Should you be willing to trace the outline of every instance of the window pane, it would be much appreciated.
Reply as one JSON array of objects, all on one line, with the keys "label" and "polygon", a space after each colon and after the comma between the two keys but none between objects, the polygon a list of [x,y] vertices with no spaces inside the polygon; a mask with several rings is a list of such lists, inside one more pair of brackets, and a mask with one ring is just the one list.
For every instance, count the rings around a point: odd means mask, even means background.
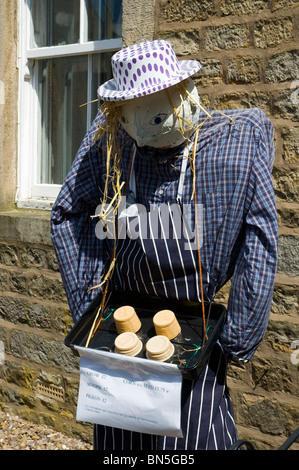
[{"label": "window pane", "polygon": [[122,8],[122,0],[86,0],[86,4],[88,17],[88,41],[93,41],[121,37]]},{"label": "window pane", "polygon": [[31,7],[33,27],[33,32],[31,40],[31,47],[43,47],[70,44],[79,42],[80,32],[80,0],[31,0]]},{"label": "window pane", "polygon": [[[98,87],[106,81],[112,78],[111,73],[111,58],[114,52],[107,52],[109,53],[97,54],[92,55],[92,81],[91,92],[92,94],[91,99],[94,100],[97,98],[97,91]],[[100,102],[96,102],[91,104],[91,113],[92,119],[96,115]]]},{"label": "window pane", "polygon": [[[88,100],[87,96],[88,84],[90,85],[92,101],[97,98],[97,89],[100,84],[111,78],[111,57],[113,53],[94,54],[90,56],[78,56],[44,60],[38,61],[38,94],[40,105],[40,118],[41,124],[38,154],[40,158],[37,183],[48,184],[62,184],[66,176],[86,132],[97,112],[99,103],[97,102],[83,106]],[[88,77],[89,62],[91,66],[91,73]]]},{"label": "window pane", "polygon": [[41,115],[41,139],[39,153],[41,160],[38,183],[62,184],[83,137],[86,131],[86,107],[81,107],[87,100],[87,78],[88,56],[75,56],[39,61],[39,95]]}]

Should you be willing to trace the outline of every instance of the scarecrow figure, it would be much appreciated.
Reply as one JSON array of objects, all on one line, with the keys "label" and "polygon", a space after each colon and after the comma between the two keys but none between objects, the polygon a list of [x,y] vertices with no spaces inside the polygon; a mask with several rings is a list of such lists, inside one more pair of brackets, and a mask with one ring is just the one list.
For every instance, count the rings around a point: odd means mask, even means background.
[{"label": "scarecrow figure", "polygon": [[[104,102],[81,146],[52,211],[52,237],[71,312],[76,323],[93,298],[110,283],[108,287],[170,298],[194,301],[212,300],[217,292],[230,280],[231,284],[227,310],[227,319],[207,363],[196,380],[182,380],[182,438],[155,436],[96,425],[94,436],[95,449],[151,450],[160,449],[227,449],[237,438],[232,405],[226,383],[226,368],[229,360],[246,362],[251,359],[265,333],[270,311],[277,261],[277,222],[275,201],[271,178],[271,171],[274,158],[273,129],[268,117],[259,109],[219,111],[206,111],[202,106],[191,76],[200,70],[200,63],[193,60],[178,61],[170,44],[162,40],[138,44],[119,51],[112,58],[113,79],[100,86],[97,94]],[[188,228],[197,238],[196,249],[188,249],[172,227],[171,236],[164,236],[163,217],[158,217],[160,237],[152,237],[151,209],[173,205],[188,206]],[[127,219],[139,216],[141,207],[148,223],[145,231],[140,230],[136,237],[128,229],[116,244],[109,231],[96,234],[97,215],[103,224],[109,226],[109,218],[119,212]],[[125,194],[127,204],[121,208],[119,202]],[[200,246],[200,259],[195,256]]]}]

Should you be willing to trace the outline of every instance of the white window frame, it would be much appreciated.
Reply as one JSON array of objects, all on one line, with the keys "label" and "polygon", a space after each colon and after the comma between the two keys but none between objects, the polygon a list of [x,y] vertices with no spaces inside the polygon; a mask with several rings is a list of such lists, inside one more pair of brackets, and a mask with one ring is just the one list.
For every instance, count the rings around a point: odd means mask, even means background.
[{"label": "white window frame", "polygon": [[[90,72],[92,65],[92,53],[116,51],[122,47],[122,38],[117,38],[90,42],[86,42],[84,36],[86,28],[82,27],[87,22],[87,14],[84,0],[80,0],[80,42],[76,44],[35,48],[30,48],[31,14],[29,7],[28,0],[19,0],[19,30],[18,53],[19,85],[18,120],[18,179],[16,195],[16,204],[18,208],[39,209],[45,209],[50,210],[60,190],[61,185],[53,184],[38,184],[37,172],[39,165],[39,158],[37,145],[38,137],[40,108],[36,91],[36,85],[32,71],[36,60],[88,54],[88,67]],[[95,97],[91,95],[90,87],[87,89],[87,102],[92,101]],[[91,110],[88,106],[87,130],[91,123]]]}]

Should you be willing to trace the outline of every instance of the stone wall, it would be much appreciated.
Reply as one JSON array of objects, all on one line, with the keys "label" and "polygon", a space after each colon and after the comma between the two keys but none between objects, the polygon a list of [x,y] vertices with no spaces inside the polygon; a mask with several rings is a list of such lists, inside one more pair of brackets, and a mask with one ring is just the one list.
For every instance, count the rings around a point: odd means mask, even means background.
[{"label": "stone wall", "polygon": [[78,392],[78,378],[79,360],[64,344],[64,338],[72,326],[72,320],[70,316],[62,283],[50,237],[49,212],[29,211],[12,211],[0,214],[0,341],[4,348],[4,357],[0,357],[0,407],[32,422],[44,424],[73,437],[77,437],[92,442],[92,426],[75,421]]},{"label": "stone wall", "polygon": [[[157,5],[156,37],[170,40],[180,58],[196,58],[202,63],[202,69],[195,77],[202,103],[208,109],[219,109],[259,107],[270,117],[275,129],[276,157],[273,172],[273,180],[276,193],[280,232],[279,249],[279,265],[269,326],[266,336],[253,359],[247,366],[230,366],[229,383],[235,406],[236,418],[241,436],[248,439],[261,449],[277,448],[293,430],[299,426],[299,375],[298,371],[299,357],[299,267],[299,124],[299,53],[298,49],[299,33],[299,2],[290,0],[214,0],[160,0]],[[229,286],[217,297],[223,301],[227,299]]]}]

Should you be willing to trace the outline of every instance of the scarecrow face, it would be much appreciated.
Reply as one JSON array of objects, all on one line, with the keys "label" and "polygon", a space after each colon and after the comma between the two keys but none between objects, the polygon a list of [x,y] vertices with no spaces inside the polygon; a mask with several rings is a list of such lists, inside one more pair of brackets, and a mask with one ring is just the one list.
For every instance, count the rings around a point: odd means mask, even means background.
[{"label": "scarecrow face", "polygon": [[165,90],[125,102],[122,106],[121,111],[121,124],[130,136],[136,141],[138,146],[141,147],[146,145],[158,148],[167,147],[175,147],[182,143],[193,133],[195,126],[198,122],[199,108],[196,104],[199,100],[196,88],[192,80],[188,79],[185,84],[185,87],[192,96],[192,98],[187,97],[183,100],[181,90],[178,86],[173,86]]}]

